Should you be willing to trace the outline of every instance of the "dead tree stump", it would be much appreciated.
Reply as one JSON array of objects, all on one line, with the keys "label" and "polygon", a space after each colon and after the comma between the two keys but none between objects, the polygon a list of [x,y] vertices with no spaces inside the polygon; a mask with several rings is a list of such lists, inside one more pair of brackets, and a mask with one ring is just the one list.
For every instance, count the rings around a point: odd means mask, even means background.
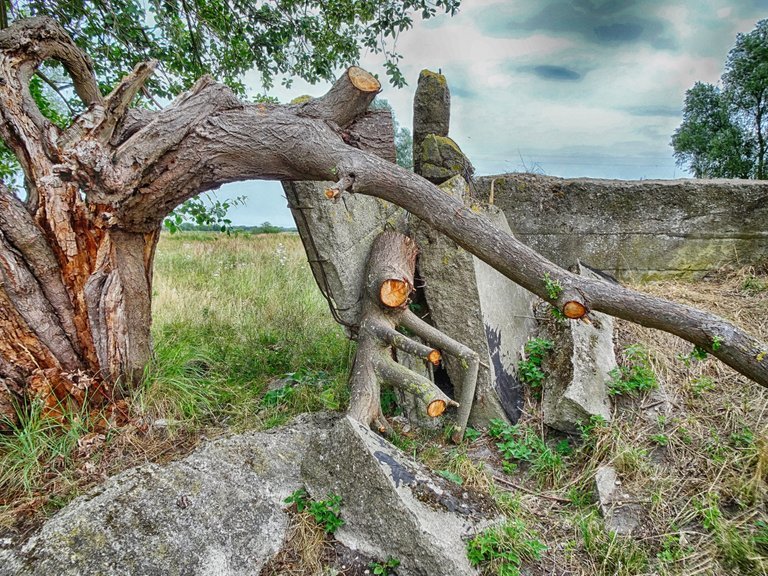
[{"label": "dead tree stump", "polygon": [[[462,440],[474,396],[479,362],[478,354],[442,333],[419,318],[408,309],[409,298],[414,286],[414,271],[418,248],[411,238],[393,231],[385,231],[376,238],[371,249],[364,278],[362,315],[356,355],[350,380],[351,395],[349,415],[385,434],[392,431],[383,414],[380,402],[380,382],[417,397],[421,400],[429,417],[441,416],[448,406],[460,407],[452,439],[457,442]],[[428,379],[397,363],[393,356],[394,348],[438,365],[442,356],[440,349],[458,358],[465,368],[465,379],[460,403],[450,398]],[[397,331],[399,325],[417,335],[430,345],[422,344]]]}]

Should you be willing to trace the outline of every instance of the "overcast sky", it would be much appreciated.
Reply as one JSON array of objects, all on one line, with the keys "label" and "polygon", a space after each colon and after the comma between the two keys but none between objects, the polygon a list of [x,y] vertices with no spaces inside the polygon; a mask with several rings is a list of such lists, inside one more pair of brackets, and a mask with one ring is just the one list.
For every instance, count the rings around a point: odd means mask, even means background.
[{"label": "overcast sky", "polygon": [[[689,177],[688,173],[675,166],[669,141],[680,120],[685,91],[697,81],[716,83],[737,33],[751,31],[758,20],[768,17],[768,0],[638,0],[465,0],[458,15],[419,22],[399,38],[397,48],[404,57],[400,68],[410,85],[400,90],[385,85],[381,96],[390,102],[401,125],[411,128],[413,92],[421,69],[443,70],[451,90],[452,113],[450,134],[473,162],[479,175],[529,170],[555,176],[633,179]],[[293,225],[278,183],[241,183],[223,188],[220,197],[248,194],[248,204],[232,212],[235,224],[257,224],[266,221],[285,226]],[[329,86],[296,82],[290,90],[274,90],[282,102],[302,94],[322,95]],[[366,57],[360,65],[384,78],[378,59]],[[254,82],[253,93],[262,91]]]}]

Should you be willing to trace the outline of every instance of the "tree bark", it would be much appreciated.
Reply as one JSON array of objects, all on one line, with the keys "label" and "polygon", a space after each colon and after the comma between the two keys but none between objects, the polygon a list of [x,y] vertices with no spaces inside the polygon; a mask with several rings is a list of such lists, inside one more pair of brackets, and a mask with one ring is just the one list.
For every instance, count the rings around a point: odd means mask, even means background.
[{"label": "tree bark", "polygon": [[[460,409],[453,437],[456,442],[462,440],[473,398],[478,366],[478,355],[415,317],[408,308],[409,298],[412,291],[417,248],[412,239],[392,231],[386,231],[379,235],[373,243],[366,269],[363,310],[357,350],[350,379],[351,394],[349,412],[352,417],[385,433],[390,432],[390,427],[383,415],[380,404],[380,381],[419,399],[428,417],[434,418],[442,415],[448,406],[456,406]],[[429,342],[438,343],[450,354],[463,354],[460,358],[474,363],[467,369],[470,381],[466,383],[465,406],[453,401],[428,379],[410,370],[393,359],[393,349],[404,351],[436,364],[440,362],[441,352],[413,340],[395,329],[401,324]],[[387,287],[393,283],[397,283],[396,299]]]},{"label": "tree bark", "polygon": [[[110,400],[121,384],[136,382],[150,357],[150,301],[154,250],[163,218],[183,201],[228,182],[251,179],[334,181],[337,192],[374,195],[407,209],[528,290],[557,305],[546,289],[553,280],[585,307],[676,334],[701,347],[763,386],[768,386],[768,347],[732,324],[710,314],[640,294],[606,282],[583,278],[562,270],[422,178],[370,153],[383,142],[364,129],[367,108],[379,88],[377,80],[360,69],[351,68],[325,97],[303,104],[283,106],[241,103],[227,88],[205,77],[165,109],[156,113],[129,110],[129,104],[152,70],[152,63],[138,66],[109,96],[101,95],[89,60],[51,19],[37,18],[18,22],[0,33],[0,137],[20,160],[29,192],[24,203],[2,186],[0,196],[0,410],[7,410],[10,396],[29,390],[31,382],[57,371],[75,389],[84,381],[101,393],[87,396]],[[64,131],[41,116],[27,87],[36,67],[45,59],[58,59],[71,74],[76,92],[88,108]]]}]

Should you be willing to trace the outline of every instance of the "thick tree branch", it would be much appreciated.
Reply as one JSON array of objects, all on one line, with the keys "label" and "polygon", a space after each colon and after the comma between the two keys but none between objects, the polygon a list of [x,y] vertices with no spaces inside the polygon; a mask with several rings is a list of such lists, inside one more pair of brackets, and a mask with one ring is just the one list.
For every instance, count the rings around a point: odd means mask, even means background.
[{"label": "thick tree branch", "polygon": [[452,435],[452,440],[457,443],[462,440],[466,429],[475,396],[480,361],[478,353],[449,337],[445,334],[425,322],[410,310],[406,310],[401,317],[402,326],[412,331],[428,343],[441,349],[459,360],[464,370],[464,376],[461,386],[458,415]]},{"label": "thick tree branch", "polygon": [[[222,106],[212,106],[212,98],[203,98],[205,110],[214,109],[208,116],[196,114],[197,120],[170,155],[157,154],[158,164],[148,173],[140,194],[125,203],[121,219],[124,226],[146,229],[157,225],[159,215],[192,195],[230,181],[245,179],[267,179],[337,181],[352,180],[351,191],[375,196],[399,205],[428,223],[523,287],[556,305],[559,299],[551,297],[547,286],[556,283],[564,294],[578,294],[578,303],[585,307],[675,334],[707,350],[733,368],[764,386],[768,386],[768,346],[715,315],[641,294],[617,285],[581,277],[560,268],[508,234],[496,228],[484,217],[422,178],[374,155],[346,144],[338,131],[324,122],[294,115],[290,107],[241,106],[220,111]],[[188,126],[194,112],[190,109],[182,116],[169,112],[171,124]],[[139,137],[151,145],[145,134]]]},{"label": "thick tree branch", "polygon": [[48,17],[36,17],[15,22],[13,26],[0,32],[0,50],[5,58],[14,59],[13,68],[18,71],[27,82],[36,68],[46,60],[52,59],[61,62],[72,77],[75,91],[86,106],[104,103],[94,75],[93,65],[89,57],[80,50],[56,21]]}]

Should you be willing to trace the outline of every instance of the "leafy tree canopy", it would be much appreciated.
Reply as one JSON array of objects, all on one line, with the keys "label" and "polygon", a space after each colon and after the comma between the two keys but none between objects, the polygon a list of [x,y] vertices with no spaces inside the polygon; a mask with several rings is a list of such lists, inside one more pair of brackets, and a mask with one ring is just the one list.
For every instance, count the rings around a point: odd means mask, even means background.
[{"label": "leafy tree canopy", "polygon": [[768,20],[760,20],[751,33],[738,35],[734,46],[728,54],[720,86],[698,82],[686,92],[683,121],[674,134],[671,142],[678,165],[689,168],[697,178],[766,178],[765,158],[768,127]]},{"label": "leafy tree canopy", "polygon": [[299,77],[311,82],[332,78],[335,69],[356,62],[363,50],[383,54],[388,75],[395,87],[406,83],[398,68],[399,55],[394,48],[398,34],[412,27],[414,17],[431,18],[441,11],[453,15],[458,9],[460,0],[32,0],[1,0],[3,26],[16,19],[36,15],[50,15],[60,22],[83,50],[93,58],[97,75],[106,90],[139,62],[153,59],[160,62],[159,72],[152,89],[159,96],[170,97],[188,87],[202,75],[208,74],[232,87],[238,93],[244,93],[243,75],[252,68],[259,71],[264,89],[268,89],[276,76]]}]

